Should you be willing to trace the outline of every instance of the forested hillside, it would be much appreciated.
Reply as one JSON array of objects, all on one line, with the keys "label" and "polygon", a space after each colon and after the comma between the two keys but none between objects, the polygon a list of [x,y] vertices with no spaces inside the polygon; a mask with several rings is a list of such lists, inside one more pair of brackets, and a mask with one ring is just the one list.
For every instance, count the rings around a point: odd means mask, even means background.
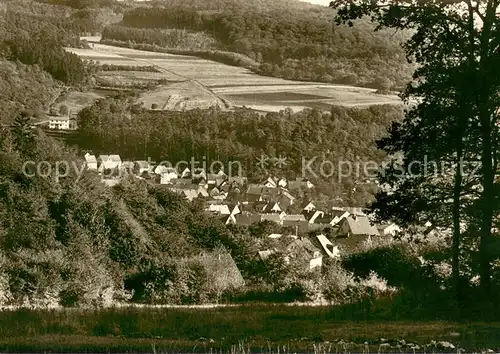
[{"label": "forested hillside", "polygon": [[201,2],[182,3],[170,1],[158,3],[156,7],[141,7],[132,9],[125,12],[121,26],[107,27],[103,33],[103,39],[153,44],[160,46],[176,48],[159,33],[153,36],[144,29],[186,29],[193,32],[201,32],[216,39],[219,50],[232,51],[246,55],[260,63],[259,73],[288,79],[305,80],[351,84],[381,89],[401,89],[410,78],[413,66],[408,64],[400,44],[408,36],[404,33],[392,33],[388,31],[373,32],[373,27],[364,20],[354,27],[334,25],[333,20],[334,13],[331,9],[309,5],[298,5],[293,2],[281,2],[259,6],[236,6],[224,1],[219,6],[212,4],[204,6]]},{"label": "forested hillside", "polygon": [[40,118],[49,107],[50,103],[56,99],[61,90],[61,85],[56,82],[48,73],[43,71],[37,66],[31,66],[25,65],[20,62],[11,62],[4,60],[0,60],[0,122],[4,123],[11,122],[22,110],[26,110]]},{"label": "forested hillside", "polygon": [[[83,84],[87,80],[86,70],[81,60],[75,55],[64,51],[63,46],[80,46],[80,41],[77,32],[72,32],[63,26],[65,16],[52,17],[25,12],[17,12],[15,7],[11,10],[8,2],[8,9],[0,18],[0,30],[1,56],[8,60],[14,61],[18,60],[27,65],[36,65],[51,74],[53,78],[70,85]],[[53,12],[58,15],[58,6]]]},{"label": "forested hillside", "polygon": [[[370,161],[381,162],[384,157],[374,146],[375,140],[383,135],[391,122],[402,117],[402,108],[394,106],[377,106],[365,109],[353,109],[334,107],[331,114],[323,114],[318,111],[305,111],[291,115],[287,112],[271,113],[263,117],[249,110],[240,110],[233,112],[223,112],[215,110],[176,112],[154,112],[131,106],[126,102],[109,99],[83,110],[79,116],[78,142],[81,148],[104,154],[119,153],[124,159],[140,159],[149,157],[155,161],[169,160],[173,163],[194,158],[201,162],[204,156],[209,164],[216,159],[226,164],[232,161],[239,161],[248,175],[262,176],[265,172],[257,168],[256,160],[263,155],[274,157],[282,156],[287,157],[287,164],[275,172],[289,177],[301,177],[303,161],[317,158],[311,165],[313,171],[319,175],[318,182],[324,184],[323,191],[331,197],[339,197],[354,205],[363,205],[370,200],[374,191],[369,185],[357,187],[354,193],[355,183],[364,182],[365,176],[353,174],[339,183],[337,173],[333,176],[320,176],[320,166],[323,161],[331,162],[336,168],[344,161],[355,163],[359,161]],[[132,119],[128,118],[130,108],[133,112]]]},{"label": "forested hillside", "polygon": [[[198,208],[165,190],[152,188],[142,182],[132,181],[114,189],[105,188],[97,174],[87,173],[79,177],[74,167],[66,171],[68,176],[56,181],[54,172],[56,161],[74,162],[79,169],[83,161],[75,153],[45,137],[42,133],[33,136],[21,127],[28,122],[23,118],[17,118],[15,130],[0,132],[0,306],[6,304],[95,304],[122,299],[125,282],[129,291],[135,290],[135,300],[182,302],[186,303],[210,300],[216,294],[233,285],[241,286],[240,278],[232,276],[220,287],[210,287],[214,274],[225,274],[236,271],[230,257],[223,269],[211,269],[211,252],[227,253],[219,248],[225,246],[244,269],[242,244],[223,225],[204,216]],[[35,167],[23,174],[22,166],[25,160],[50,162],[53,173],[47,177],[26,175],[35,171]],[[212,279],[204,278],[207,270],[211,271]],[[208,256],[198,257],[203,250]]]},{"label": "forested hillside", "polygon": [[6,0],[0,10],[0,122],[10,122],[22,110],[26,110],[38,117],[42,116],[49,106],[56,99],[64,85],[77,87],[88,86],[91,74],[79,57],[64,50],[64,46],[82,47],[79,37],[82,33],[99,31],[110,19],[109,14],[116,15],[111,8],[76,8],[28,0]]}]

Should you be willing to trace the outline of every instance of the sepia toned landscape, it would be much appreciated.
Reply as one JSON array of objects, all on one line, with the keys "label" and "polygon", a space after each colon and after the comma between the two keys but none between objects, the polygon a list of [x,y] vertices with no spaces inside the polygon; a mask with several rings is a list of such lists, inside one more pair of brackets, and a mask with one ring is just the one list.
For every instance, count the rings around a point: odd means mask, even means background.
[{"label": "sepia toned landscape", "polygon": [[280,0],[0,0],[0,353],[270,353],[500,353],[500,128],[500,0],[414,1],[356,1]]}]

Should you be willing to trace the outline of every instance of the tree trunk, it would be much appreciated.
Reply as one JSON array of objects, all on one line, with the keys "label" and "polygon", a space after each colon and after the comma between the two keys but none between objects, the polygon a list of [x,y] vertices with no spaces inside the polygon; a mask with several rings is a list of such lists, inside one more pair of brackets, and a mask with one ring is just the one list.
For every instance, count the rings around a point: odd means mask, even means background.
[{"label": "tree trunk", "polygon": [[453,226],[452,249],[452,275],[456,300],[458,304],[461,302],[460,279],[460,260],[459,262],[461,233],[460,226],[460,203],[462,187],[462,145],[462,139],[460,138],[457,148],[457,160],[455,169],[455,180],[453,192],[453,205],[452,212]]},{"label": "tree trunk", "polygon": [[482,119],[482,138],[483,142],[482,151],[483,190],[481,209],[482,207],[481,219],[480,252],[480,266],[481,288],[485,299],[489,298],[491,287],[491,264],[489,248],[491,237],[491,232],[493,216],[494,192],[494,175],[492,159],[492,153],[491,132],[489,114]]},{"label": "tree trunk", "polygon": [[493,170],[492,135],[490,99],[489,70],[491,30],[496,19],[496,2],[491,0],[487,2],[487,7],[483,22],[483,26],[480,37],[480,53],[479,70],[476,82],[477,105],[481,129],[482,144],[481,149],[482,176],[483,192],[481,198],[481,215],[480,256],[480,277],[481,289],[485,300],[490,298],[491,292],[491,259],[489,247],[492,235],[491,228],[492,228],[494,196],[494,181],[495,171]]}]

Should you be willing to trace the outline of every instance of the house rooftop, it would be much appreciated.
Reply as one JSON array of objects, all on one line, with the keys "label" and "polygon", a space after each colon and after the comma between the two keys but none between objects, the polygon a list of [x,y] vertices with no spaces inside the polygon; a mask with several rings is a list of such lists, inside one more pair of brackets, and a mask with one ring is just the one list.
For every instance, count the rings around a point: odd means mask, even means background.
[{"label": "house rooftop", "polygon": [[283,221],[307,221],[304,215],[300,214],[296,214],[298,215],[287,215],[283,216]]},{"label": "house rooftop", "polygon": [[97,163],[97,159],[96,159],[95,155],[94,155],[87,153],[86,152],[85,156],[84,156],[87,163]]},{"label": "house rooftop", "polygon": [[379,235],[378,228],[371,224],[369,218],[366,216],[356,215],[358,216],[349,216],[345,219],[348,224],[353,235]]}]

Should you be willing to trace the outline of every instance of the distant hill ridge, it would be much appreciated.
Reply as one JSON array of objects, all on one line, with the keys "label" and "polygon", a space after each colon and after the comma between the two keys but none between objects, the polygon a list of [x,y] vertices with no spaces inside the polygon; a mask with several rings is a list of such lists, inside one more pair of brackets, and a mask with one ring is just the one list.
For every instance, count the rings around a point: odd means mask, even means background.
[{"label": "distant hill ridge", "polygon": [[[203,43],[186,40],[195,33],[202,33],[207,43],[216,40],[216,49],[245,55],[260,64],[255,71],[260,74],[294,80],[301,80],[345,84],[368,87],[383,90],[401,90],[410,79],[415,66],[408,64],[401,44],[409,36],[405,33],[374,32],[374,26],[367,21],[361,20],[359,25],[352,28],[345,26],[336,26],[333,21],[336,11],[326,7],[293,0],[281,0],[277,1],[261,0],[242,1],[238,0],[220,0],[207,2],[199,0],[184,1],[178,0],[166,0],[130,7],[125,11],[121,25],[107,26],[103,32],[103,40],[127,41],[130,45],[147,44],[161,47],[198,50]],[[159,31],[155,29],[181,29],[187,32],[178,32],[174,39],[171,33]]]}]

